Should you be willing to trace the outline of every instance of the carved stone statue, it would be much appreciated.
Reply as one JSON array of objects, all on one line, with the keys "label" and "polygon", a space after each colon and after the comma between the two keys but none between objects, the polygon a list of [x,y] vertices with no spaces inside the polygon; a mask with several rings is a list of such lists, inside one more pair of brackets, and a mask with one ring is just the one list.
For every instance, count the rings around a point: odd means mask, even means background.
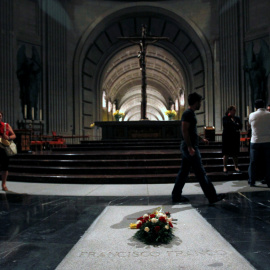
[{"label": "carved stone statue", "polygon": [[39,55],[35,47],[32,45],[32,57],[28,58],[25,53],[25,44],[18,50],[17,57],[17,76],[19,81],[20,87],[20,95],[22,112],[23,116],[28,119],[32,119],[32,112],[34,112],[34,119],[37,119],[37,114],[38,110],[37,106],[38,100],[38,95],[40,91],[41,81],[41,63]]},{"label": "carved stone statue", "polygon": [[253,42],[248,45],[245,52],[245,66],[244,68],[248,75],[251,89],[251,94],[252,106],[254,109],[254,101],[257,99],[264,99],[267,103],[268,97],[267,81],[270,70],[270,52],[269,48],[267,44],[263,39],[260,42],[261,45],[259,53],[257,54],[254,53],[254,46]]}]

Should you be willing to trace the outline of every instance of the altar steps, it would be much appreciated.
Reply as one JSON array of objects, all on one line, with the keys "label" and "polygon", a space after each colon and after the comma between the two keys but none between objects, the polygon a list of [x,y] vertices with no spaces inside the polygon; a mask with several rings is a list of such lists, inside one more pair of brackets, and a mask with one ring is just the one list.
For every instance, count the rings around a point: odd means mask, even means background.
[{"label": "altar steps", "polygon": [[[65,151],[60,150],[46,153],[44,152],[29,154],[20,154],[11,158],[11,162],[9,172],[9,180],[31,182],[64,183],[91,184],[128,184],[159,183],[174,183],[178,171],[181,163],[181,155],[179,149],[179,145],[173,149],[169,149],[166,145],[160,146],[160,142],[156,142],[155,149],[150,150],[146,149],[134,150],[130,150],[110,149],[104,148],[101,142],[98,150],[92,150],[76,152],[72,147]],[[236,173],[231,159],[229,159],[228,174],[222,173],[222,157],[221,150],[214,148],[211,145],[207,147],[200,147],[203,163],[208,176],[214,181],[244,180],[248,180],[247,170],[249,162],[248,152],[243,148],[239,155],[239,166],[243,173]],[[192,173],[189,175],[189,182],[197,181]],[[214,145],[220,148],[220,143]]]},{"label": "altar steps", "polygon": [[[59,160],[55,159],[21,159],[13,160],[10,167],[18,170],[22,167],[30,165],[31,168],[34,168],[38,166],[43,167],[58,167],[56,168],[63,167],[75,168],[86,167],[96,168],[105,167],[128,167],[151,166],[176,166],[180,167],[181,161],[179,157],[177,158],[155,159],[120,159],[94,160],[88,159],[90,160],[81,159],[83,160],[71,160],[63,159]],[[222,164],[222,158],[203,158],[204,166],[212,166],[215,168]],[[239,157],[239,162],[242,166],[248,163],[249,156]],[[229,159],[229,163],[233,163],[230,161]]]},{"label": "altar steps", "polygon": [[[83,144],[77,145],[69,145],[65,148],[51,149],[54,151],[60,152],[79,151],[83,152],[90,151],[102,150],[106,151],[117,150],[150,150],[161,149],[174,150],[174,149],[178,150],[180,146],[180,140],[174,140],[166,141],[162,140],[156,141],[137,141],[131,140],[133,141],[122,141],[124,142],[116,141],[117,142],[111,141],[85,141],[81,143]],[[221,149],[221,143],[210,142],[211,149]],[[200,148],[203,149],[207,149],[210,147],[206,145],[201,145]]]},{"label": "altar steps", "polygon": [[[39,173],[44,169],[46,174],[55,175],[62,175],[66,174],[71,175],[100,175],[104,174],[109,175],[126,175],[130,174],[134,175],[141,174],[147,175],[152,174],[165,174],[169,172],[175,174],[178,172],[180,164],[176,166],[165,165],[153,166],[138,166],[131,167],[131,166],[124,167],[124,166],[111,167],[107,166],[101,167],[94,167],[86,166],[88,167],[81,166],[77,167],[65,166],[59,166],[39,166],[27,165],[29,166],[12,165],[10,170],[18,172],[32,174]],[[222,171],[223,165],[205,165],[204,167],[207,173],[213,172]],[[241,164],[241,168],[246,171],[248,167],[248,164]]]},{"label": "altar steps", "polygon": [[[42,183],[46,183],[87,184],[153,184],[174,183],[175,181],[176,174],[173,173],[169,174],[156,174],[121,175],[82,175],[78,175],[56,174],[53,175],[49,174],[31,174],[31,175],[24,173],[12,173],[9,177],[10,181]],[[238,173],[230,172],[226,175],[223,173],[218,173],[214,172],[207,174],[209,178],[213,181],[219,182],[223,181],[242,180],[247,180],[247,175],[244,173],[240,174]],[[197,182],[197,180],[194,175],[195,174],[190,174],[189,178],[187,182]]]}]

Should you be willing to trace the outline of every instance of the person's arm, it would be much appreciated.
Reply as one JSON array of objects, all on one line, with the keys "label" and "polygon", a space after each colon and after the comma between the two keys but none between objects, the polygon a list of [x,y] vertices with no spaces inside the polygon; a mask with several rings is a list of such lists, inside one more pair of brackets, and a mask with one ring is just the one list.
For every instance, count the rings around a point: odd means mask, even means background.
[{"label": "person's arm", "polygon": [[188,147],[189,154],[192,156],[195,154],[195,151],[191,143],[189,132],[189,128],[190,124],[189,122],[182,121],[182,132],[184,140],[186,143]]},{"label": "person's arm", "polygon": [[17,137],[16,136],[11,126],[9,124],[7,128],[7,129],[9,133],[9,135],[4,134],[3,137],[4,139],[9,140],[13,140]]},{"label": "person's arm", "polygon": [[242,122],[240,118],[241,117],[238,117],[239,123],[239,130],[242,130],[243,127]]},{"label": "person's arm", "polygon": [[209,141],[207,139],[203,138],[202,137],[198,135],[199,140],[200,142],[204,142],[205,144],[209,144]]}]

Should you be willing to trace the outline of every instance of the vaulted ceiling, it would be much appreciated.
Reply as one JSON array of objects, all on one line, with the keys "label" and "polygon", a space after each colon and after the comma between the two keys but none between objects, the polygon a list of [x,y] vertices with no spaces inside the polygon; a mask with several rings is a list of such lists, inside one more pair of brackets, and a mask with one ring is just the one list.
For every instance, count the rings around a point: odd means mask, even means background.
[{"label": "vaulted ceiling", "polygon": [[[102,85],[101,89],[105,90],[107,100],[113,103],[116,102],[119,109],[126,114],[124,120],[140,120],[141,88],[142,76],[138,57],[139,45],[133,45],[123,49],[115,55],[112,58],[105,67],[102,78]],[[172,102],[179,98],[180,90],[185,88],[182,68],[175,58],[167,51],[155,45],[148,45],[146,55],[147,98],[147,117],[152,120],[160,120],[164,119],[164,112],[169,109]]]}]

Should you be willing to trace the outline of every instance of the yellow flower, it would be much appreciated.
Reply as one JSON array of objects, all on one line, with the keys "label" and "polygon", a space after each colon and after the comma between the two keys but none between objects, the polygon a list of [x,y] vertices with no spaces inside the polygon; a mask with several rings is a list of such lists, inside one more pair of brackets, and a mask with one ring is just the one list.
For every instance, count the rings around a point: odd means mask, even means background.
[{"label": "yellow flower", "polygon": [[176,116],[177,114],[175,110],[167,110],[165,113],[165,115],[170,116]]},{"label": "yellow flower", "polygon": [[113,114],[113,116],[115,116],[119,114],[119,110],[116,110]]},{"label": "yellow flower", "polygon": [[118,116],[122,117],[126,115],[118,110],[116,110],[113,114],[113,116]]},{"label": "yellow flower", "polygon": [[137,229],[137,224],[135,223],[130,223],[130,228],[133,229]]},{"label": "yellow flower", "polygon": [[90,124],[90,128],[93,128],[95,125],[95,123],[91,123],[93,124]]}]

